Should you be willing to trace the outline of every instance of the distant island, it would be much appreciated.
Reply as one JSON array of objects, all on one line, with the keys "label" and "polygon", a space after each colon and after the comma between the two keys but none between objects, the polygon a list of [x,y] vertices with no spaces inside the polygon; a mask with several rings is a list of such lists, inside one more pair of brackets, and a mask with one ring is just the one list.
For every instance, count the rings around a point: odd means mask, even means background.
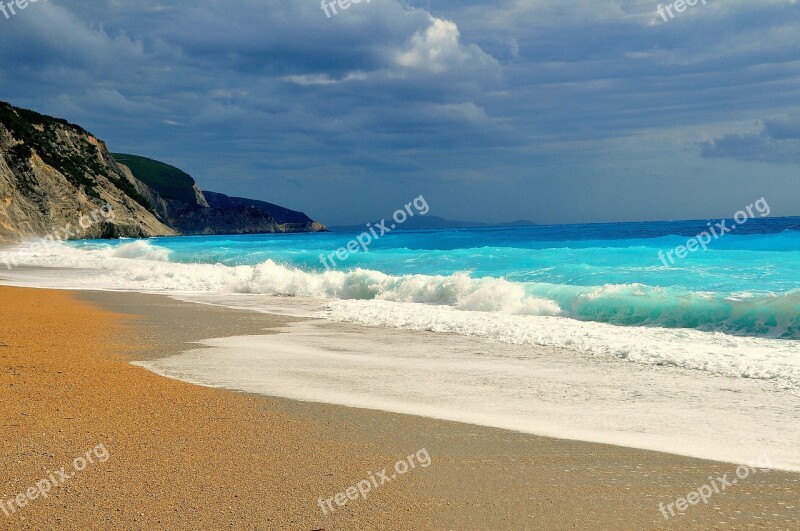
[{"label": "distant island", "polygon": [[[266,202],[202,191],[191,176],[173,166],[141,156],[109,152],[105,143],[81,127],[62,119],[48,116],[0,102],[0,241],[14,241],[50,235],[59,227],[75,226],[80,214],[103,207],[114,211],[114,216],[87,228],[80,238],[107,238],[194,235],[311,232],[327,231],[326,227],[303,213]],[[66,240],[72,231],[64,231]]]},{"label": "distant island", "polygon": [[[441,229],[464,228],[516,227],[534,226],[538,223],[526,220],[518,220],[505,223],[493,224],[478,222],[459,221],[449,220],[436,216],[426,215],[424,216],[416,216],[397,226],[397,230],[428,230]],[[332,226],[328,228],[334,232],[356,232],[363,231],[368,222],[358,225],[350,225]]]}]

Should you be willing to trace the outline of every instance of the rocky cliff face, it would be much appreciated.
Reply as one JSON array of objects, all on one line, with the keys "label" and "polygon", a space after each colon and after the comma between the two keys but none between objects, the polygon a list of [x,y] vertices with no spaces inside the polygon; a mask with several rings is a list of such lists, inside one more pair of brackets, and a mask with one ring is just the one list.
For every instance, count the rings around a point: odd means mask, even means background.
[{"label": "rocky cliff face", "polygon": [[182,234],[191,235],[240,234],[252,234],[285,232],[269,213],[247,208],[221,209],[207,207],[205,208],[177,201],[169,200],[169,223],[178,229]]},{"label": "rocky cliff face", "polygon": [[[311,220],[295,223],[277,220],[270,211],[254,206],[218,206],[203,207],[197,204],[171,200],[166,200],[167,206],[167,223],[185,235],[247,234],[307,232],[322,232],[327,231],[326,227],[318,222]],[[218,196],[223,194],[214,194]]]},{"label": "rocky cliff face", "polygon": [[259,211],[269,214],[274,220],[277,225],[277,232],[323,232],[328,230],[321,222],[315,221],[302,212],[292,210],[267,202],[237,197],[232,197],[219,193],[205,191],[204,195],[211,207],[220,210],[235,212]]},{"label": "rocky cliff face", "polygon": [[50,236],[60,239],[79,239],[186,235],[235,234],[324,231],[325,227],[300,213],[267,203],[214,194],[215,204],[210,203],[191,177],[177,169],[159,162],[130,155],[112,156],[102,142],[79,126],[0,102],[0,241],[13,241]]},{"label": "rocky cliff face", "polygon": [[301,225],[313,223],[313,220],[303,213],[298,211],[294,211],[268,202],[229,196],[220,193],[205,191],[204,196],[207,200],[209,205],[215,208],[225,209],[243,207],[255,208],[270,213],[275,219],[277,223],[284,224],[288,223]]},{"label": "rocky cliff face", "polygon": [[149,200],[159,215],[167,224],[185,235],[241,234],[299,232],[317,232],[327,230],[322,224],[313,220],[303,213],[262,201],[233,197],[218,193],[201,191],[192,177],[179,169],[162,162],[134,155],[117,153],[113,155],[123,172],[128,172],[142,184],[136,189]]},{"label": "rocky cliff face", "polygon": [[[175,230],[165,225],[157,216],[147,199],[137,192],[137,185],[113,163],[105,144],[80,127],[0,102],[0,240],[12,241],[61,234],[65,239],[86,238],[142,237],[177,234]],[[81,216],[108,210],[114,215],[101,216],[91,222],[81,222]]]}]

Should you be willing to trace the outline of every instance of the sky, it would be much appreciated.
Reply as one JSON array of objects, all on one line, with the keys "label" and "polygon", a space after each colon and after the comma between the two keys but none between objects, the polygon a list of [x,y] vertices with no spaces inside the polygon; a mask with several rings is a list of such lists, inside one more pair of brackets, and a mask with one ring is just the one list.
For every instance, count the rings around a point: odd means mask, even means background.
[{"label": "sky", "polygon": [[797,0],[700,0],[680,12],[665,0],[430,0],[426,1],[372,0],[324,10],[318,0],[73,0],[39,0],[7,18],[0,12],[0,100],[76,122],[107,142],[112,151],[139,154],[175,165],[193,175],[203,189],[270,201],[303,211],[330,225],[380,220],[422,194],[434,215],[457,220],[496,222],[525,219],[541,223],[574,223],[727,217],[764,196],[775,216],[800,215],[800,10]]}]

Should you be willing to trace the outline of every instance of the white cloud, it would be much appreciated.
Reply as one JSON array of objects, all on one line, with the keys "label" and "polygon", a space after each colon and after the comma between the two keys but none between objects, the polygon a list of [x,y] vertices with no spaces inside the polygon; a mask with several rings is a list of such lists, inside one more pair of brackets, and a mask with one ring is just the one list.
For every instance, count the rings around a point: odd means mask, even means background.
[{"label": "white cloud", "polygon": [[350,81],[358,81],[367,79],[367,74],[360,72],[351,72],[340,79],[335,79],[326,74],[315,74],[295,75],[285,76],[281,79],[302,86],[316,86],[333,85]]},{"label": "white cloud", "polygon": [[460,43],[460,31],[454,22],[430,16],[430,26],[423,31],[418,32],[412,37],[405,51],[396,54],[396,64],[403,67],[421,69],[434,73],[439,73],[466,66],[475,66],[482,67],[496,64],[495,59],[483,52],[476,44],[464,46]]}]

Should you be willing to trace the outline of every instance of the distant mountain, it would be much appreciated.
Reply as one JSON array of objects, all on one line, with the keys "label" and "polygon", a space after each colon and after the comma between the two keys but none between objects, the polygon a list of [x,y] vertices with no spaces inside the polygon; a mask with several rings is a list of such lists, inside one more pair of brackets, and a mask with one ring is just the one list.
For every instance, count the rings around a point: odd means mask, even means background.
[{"label": "distant mountain", "polygon": [[[395,230],[428,230],[458,228],[477,228],[500,227],[509,227],[532,226],[537,224],[526,220],[519,220],[511,222],[498,224],[491,224],[479,222],[474,222],[447,220],[440,217],[428,215],[423,216],[418,215],[408,219],[405,223],[398,225]],[[357,225],[334,226],[328,228],[335,232],[360,232],[365,230],[367,223]]]}]

